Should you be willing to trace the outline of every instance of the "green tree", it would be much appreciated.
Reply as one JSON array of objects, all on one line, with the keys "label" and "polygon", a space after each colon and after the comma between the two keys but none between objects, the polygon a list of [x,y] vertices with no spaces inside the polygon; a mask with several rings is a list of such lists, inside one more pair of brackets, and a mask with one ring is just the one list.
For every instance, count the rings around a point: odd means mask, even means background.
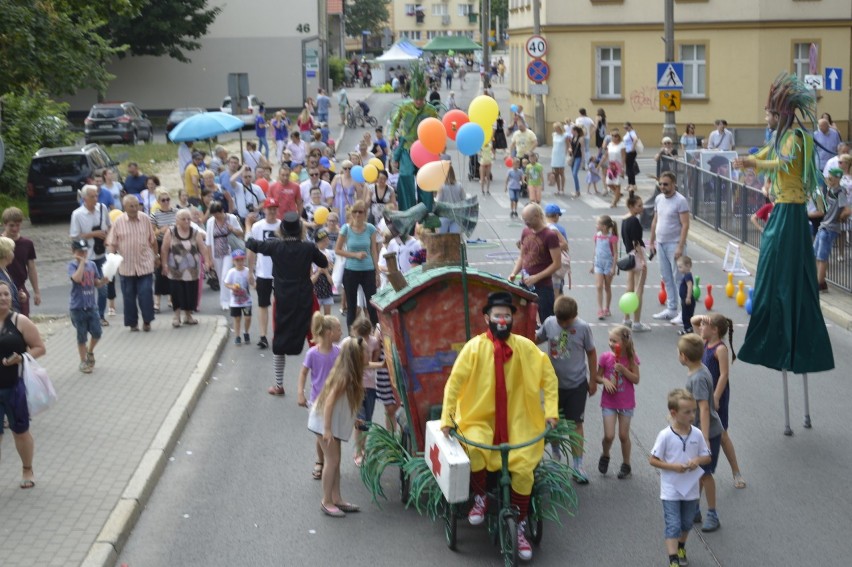
[{"label": "green tree", "polygon": [[368,30],[374,35],[379,35],[386,25],[389,18],[388,5],[390,0],[355,0],[346,3],[344,9],[346,34],[352,37],[361,37],[363,30]]},{"label": "green tree", "polygon": [[119,53],[119,57],[130,55],[168,56],[184,63],[191,62],[184,52],[197,50],[200,46],[199,39],[206,35],[209,27],[221,12],[221,7],[207,8],[208,0],[144,0],[141,8],[131,17],[118,14],[109,18],[109,24],[102,29],[111,39],[113,45],[127,45],[127,50]]}]

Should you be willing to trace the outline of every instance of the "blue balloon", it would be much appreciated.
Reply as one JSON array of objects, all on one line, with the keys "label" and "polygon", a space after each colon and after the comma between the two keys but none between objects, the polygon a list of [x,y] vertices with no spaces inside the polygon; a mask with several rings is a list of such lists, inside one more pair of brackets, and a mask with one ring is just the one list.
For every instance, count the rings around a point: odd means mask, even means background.
[{"label": "blue balloon", "polygon": [[359,183],[363,183],[366,181],[363,174],[363,167],[359,165],[354,165],[351,170],[351,176],[353,180]]},{"label": "blue balloon", "polygon": [[481,149],[485,141],[485,135],[483,129],[479,124],[472,122],[468,122],[459,128],[456,138],[456,143],[459,150],[463,155],[470,156],[476,155]]},{"label": "blue balloon", "polygon": [[510,106],[510,110],[514,113],[516,113],[518,110],[518,106],[515,104],[513,104]]},{"label": "blue balloon", "polygon": [[330,162],[328,158],[324,156],[320,158],[319,163],[321,165],[325,168],[329,168],[330,164]]},{"label": "blue balloon", "polygon": [[748,152],[751,156],[752,155],[756,154],[759,150],[759,148],[755,146],[755,147],[750,148]]}]

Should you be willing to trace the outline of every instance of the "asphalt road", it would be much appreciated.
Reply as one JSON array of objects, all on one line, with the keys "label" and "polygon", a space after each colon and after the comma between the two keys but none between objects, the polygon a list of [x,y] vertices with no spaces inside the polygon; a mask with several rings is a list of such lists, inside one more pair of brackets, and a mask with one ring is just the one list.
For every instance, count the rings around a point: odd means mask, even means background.
[{"label": "asphalt road", "polygon": [[[351,459],[351,446],[344,446],[342,489],[345,498],[362,505],[364,512],[339,520],[324,517],[319,511],[320,485],[309,475],[314,459],[314,437],[306,429],[307,412],[296,405],[294,391],[301,358],[289,357],[286,373],[287,397],[280,399],[265,394],[272,380],[270,355],[251,347],[227,347],[173,457],[117,563],[145,567],[185,565],[418,565],[499,565],[497,550],[489,544],[484,529],[460,525],[458,552],[446,549],[442,528],[399,504],[396,471],[388,470],[383,484],[391,498],[380,507],[371,504]],[[793,437],[784,437],[780,375],[738,362],[732,366],[731,433],[748,486],[744,491],[733,488],[728,463],[721,457],[717,477],[721,530],[712,534],[692,533],[688,547],[693,566],[762,565],[846,564],[852,547],[848,536],[852,514],[845,498],[852,447],[846,430],[850,384],[843,369],[852,366],[850,333],[829,327],[838,370],[811,377],[811,412],[815,428],[803,430],[801,378],[791,377]],[[535,550],[536,565],[664,565],[658,476],[646,459],[657,432],[666,425],[665,395],[671,388],[684,386],[686,374],[676,357],[677,328],[665,323],[636,338],[642,372],[633,427],[633,478],[621,481],[594,471],[600,451],[601,428],[598,396],[588,401],[586,431],[591,485],[577,488],[580,504],[575,518],[564,517],[561,525],[546,523],[542,545]],[[601,200],[585,199],[581,202],[562,201],[572,250],[573,294],[580,304],[580,315],[592,322],[599,353],[606,347],[608,327],[621,317],[600,324],[595,318],[595,291],[590,273],[595,216],[611,212]],[[488,244],[469,247],[471,264],[503,275],[509,272],[521,224],[508,221],[508,201],[502,191],[505,168],[496,165],[492,196],[482,198],[482,217],[473,237],[488,239]],[[718,259],[692,245],[695,274],[721,291],[725,280]],[[735,321],[734,344],[740,346],[748,316],[727,297],[717,295],[715,308]],[[656,310],[656,285],[646,292],[647,318]],[[624,278],[616,278],[614,306],[623,290]],[[649,281],[659,281],[656,262],[650,269]],[[384,109],[374,101],[378,116]],[[614,455],[612,469],[621,464]],[[350,132],[344,144],[355,140]],[[469,192],[479,191],[471,182]]]}]

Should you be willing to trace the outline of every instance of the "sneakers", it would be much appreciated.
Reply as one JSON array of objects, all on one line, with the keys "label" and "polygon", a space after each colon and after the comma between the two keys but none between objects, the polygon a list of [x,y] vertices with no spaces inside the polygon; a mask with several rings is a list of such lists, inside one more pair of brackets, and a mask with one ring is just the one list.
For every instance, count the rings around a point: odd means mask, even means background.
[{"label": "sneakers", "polygon": [[242,341],[240,337],[238,335],[234,340],[234,344],[236,347],[240,347],[242,343]]},{"label": "sneakers", "polygon": [[259,342],[258,340],[257,346],[261,349],[265,349],[269,347],[268,341],[266,336],[261,336]]},{"label": "sneakers", "polygon": [[679,547],[677,551],[678,563],[679,567],[688,567],[689,563],[684,547]]},{"label": "sneakers", "polygon": [[468,515],[468,519],[470,524],[475,526],[480,525],[484,522],[487,509],[487,501],[485,497],[480,495],[474,495],[474,503]]},{"label": "sneakers", "polygon": [[526,520],[525,520],[519,524],[517,529],[518,541],[518,558],[524,561],[530,561],[532,558],[532,547],[525,535],[526,527]]},{"label": "sneakers", "polygon": [[716,513],[715,510],[708,510],[705,518],[701,528],[702,532],[714,532],[720,528],[720,522]]},{"label": "sneakers", "polygon": [[604,310],[604,315],[605,317],[609,317],[611,316],[611,312],[609,308],[608,308]]},{"label": "sneakers", "polygon": [[243,341],[246,345],[250,345],[251,340],[250,337],[249,333],[244,333],[243,336]]},{"label": "sneakers", "polygon": [[605,318],[605,311],[601,310],[600,309],[597,313],[597,316],[598,320],[604,320]]},{"label": "sneakers", "polygon": [[78,368],[79,368],[80,372],[88,374],[91,374],[93,370],[92,366],[86,361],[81,361]]},{"label": "sneakers", "polygon": [[575,478],[574,476],[576,482],[581,485],[585,485],[589,484],[588,476],[586,472],[582,466],[575,469]]},{"label": "sneakers", "polygon": [[632,328],[633,333],[637,332],[647,332],[651,331],[651,327],[647,324],[643,323],[639,322],[641,323],[633,323]]},{"label": "sneakers", "polygon": [[86,357],[86,363],[92,368],[94,368],[95,364],[95,357],[93,352],[87,352]]},{"label": "sneakers", "polygon": [[275,396],[284,396],[285,392],[283,386],[281,386],[276,384],[269,388],[268,391],[269,394]]},{"label": "sneakers", "polygon": [[671,325],[683,325],[682,314],[682,312],[678,312],[675,317],[670,320]]},{"label": "sneakers", "polygon": [[678,314],[671,310],[667,309],[653,315],[653,319],[658,320],[671,320],[675,318]]},{"label": "sneakers", "polygon": [[627,327],[625,328],[632,329],[633,324],[632,321],[633,320],[628,319],[626,319],[622,321],[622,326]]},{"label": "sneakers", "polygon": [[610,458],[611,457],[602,455],[599,460],[598,469],[601,474],[607,474]]},{"label": "sneakers", "polygon": [[632,473],[631,465],[624,463],[621,466],[617,476],[618,479],[626,479],[630,477]]}]

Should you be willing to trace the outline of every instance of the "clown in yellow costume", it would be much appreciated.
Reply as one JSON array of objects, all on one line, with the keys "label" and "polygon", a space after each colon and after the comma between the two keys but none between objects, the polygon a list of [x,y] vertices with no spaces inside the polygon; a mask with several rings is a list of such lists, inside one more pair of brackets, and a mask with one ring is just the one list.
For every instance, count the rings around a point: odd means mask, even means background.
[{"label": "clown in yellow costume", "polygon": [[[556,376],[549,358],[531,340],[511,333],[512,315],[516,309],[508,292],[495,292],[490,295],[483,311],[489,329],[486,333],[473,338],[461,350],[445,387],[441,423],[445,433],[455,426],[460,436],[480,444],[523,443],[542,433],[547,422],[554,426],[558,419],[558,389]],[[544,453],[544,440],[533,445],[509,452],[509,467],[512,477],[512,503],[520,510],[519,521],[524,522],[534,479],[534,471]],[[483,522],[486,508],[485,489],[486,471],[501,471],[500,451],[486,451],[467,446],[471,462],[471,484],[475,499],[469,517],[470,523],[476,525]],[[545,396],[542,408],[542,391]]]}]

